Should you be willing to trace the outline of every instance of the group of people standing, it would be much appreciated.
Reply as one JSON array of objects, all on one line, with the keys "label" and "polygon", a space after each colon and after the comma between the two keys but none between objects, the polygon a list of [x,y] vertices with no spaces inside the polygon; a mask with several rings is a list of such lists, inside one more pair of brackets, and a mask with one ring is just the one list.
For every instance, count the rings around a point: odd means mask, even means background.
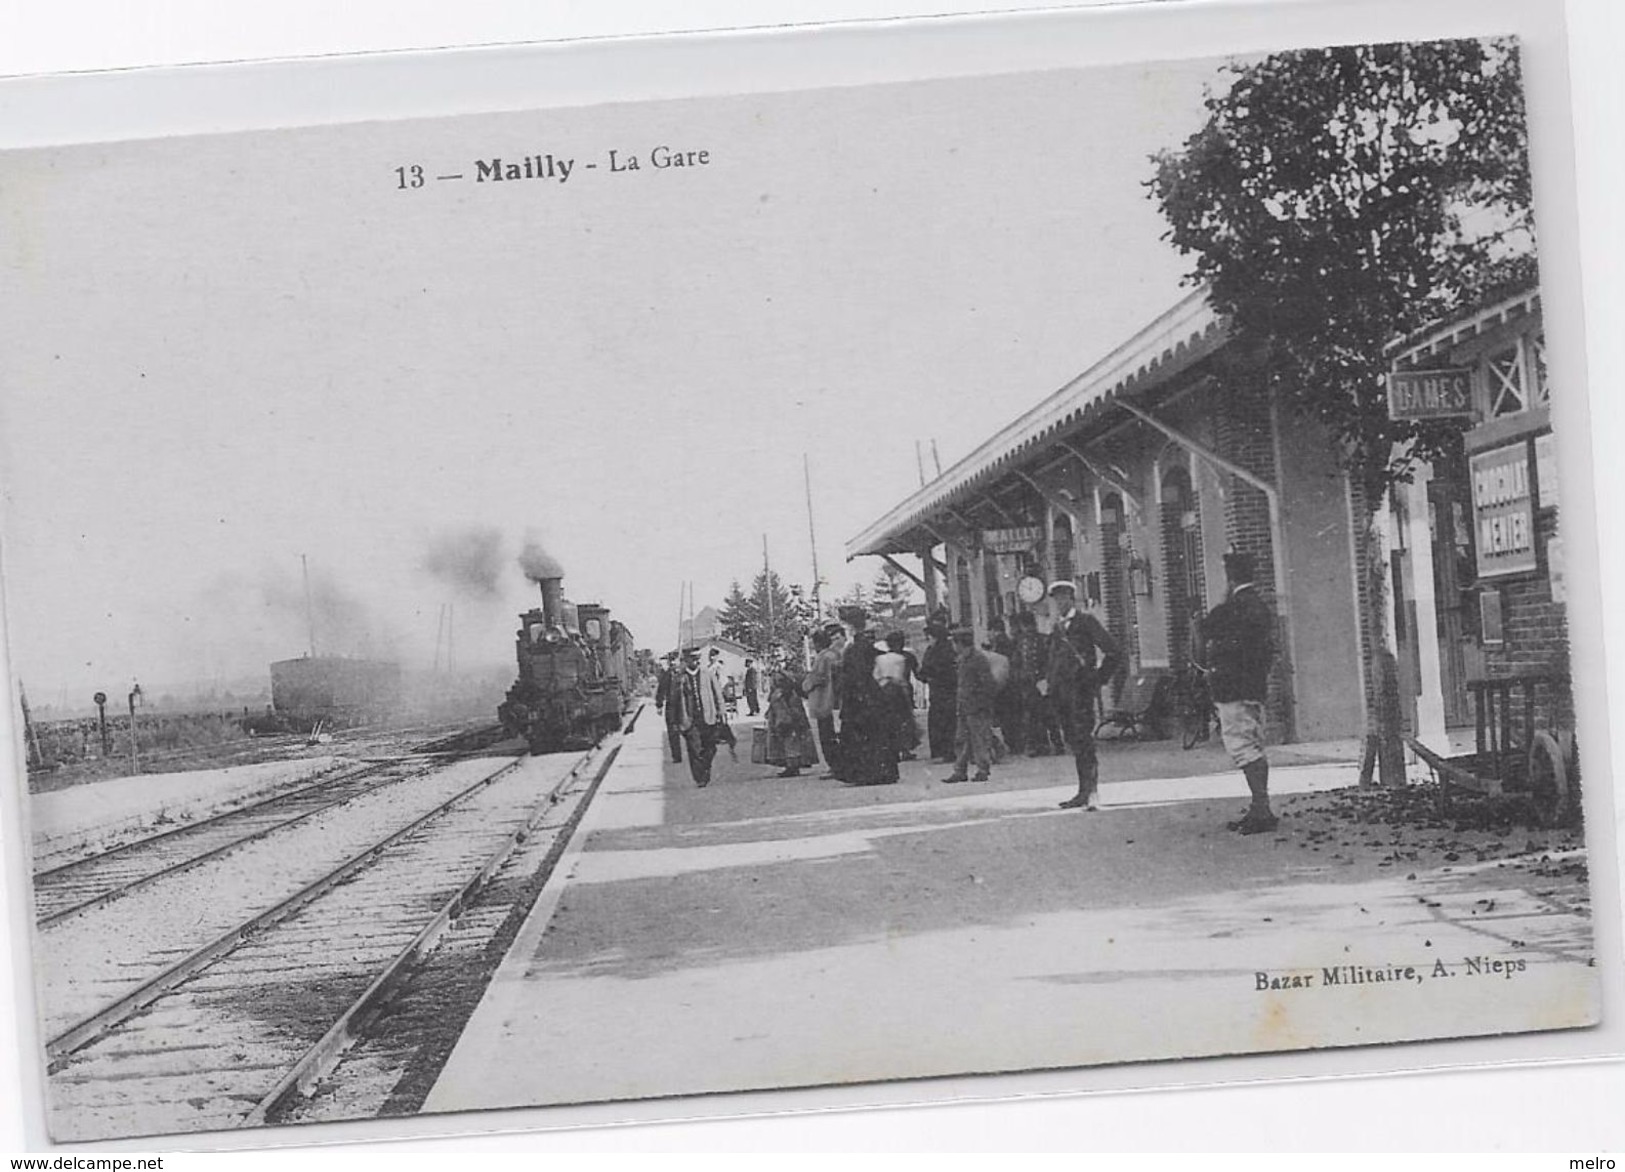
[{"label": "group of people standing", "polygon": [[[943,611],[927,622],[928,648],[917,662],[901,631],[888,634],[881,645],[863,622],[829,624],[811,636],[814,658],[805,673],[789,662],[769,666],[768,761],[785,766],[779,776],[792,777],[816,763],[814,733],[830,778],[854,787],[897,783],[900,761],[914,758],[918,740],[914,714],[914,679],[930,686],[927,733],[931,760],[954,765],[946,784],[989,781],[995,757],[995,724],[1010,751],[1038,756],[1069,751],[1074,761],[1078,792],[1060,804],[1065,809],[1099,809],[1099,764],[1094,735],[1099,690],[1127,665],[1121,646],[1094,616],[1077,608],[1075,583],[1061,579],[1047,590],[1051,621],[1047,635],[1040,633],[1033,613],[1017,613],[1010,633],[995,619],[985,647],[977,648],[971,627],[952,627]],[[1192,648],[1192,659],[1206,669],[1225,747],[1247,780],[1252,804],[1229,828],[1248,834],[1268,831],[1277,825],[1268,800],[1268,763],[1264,750],[1264,708],[1275,621],[1253,584],[1253,560],[1241,552],[1224,558],[1230,588],[1226,600],[1201,620]],[[712,758],[720,741],[735,749],[718,672],[700,668],[697,650],[688,650],[681,666],[663,669],[655,704],[665,712],[673,760],[680,761],[685,743],[695,784],[708,785]],[[755,695],[754,666],[747,663],[747,696]]]},{"label": "group of people standing", "polygon": [[[995,724],[1010,752],[1040,756],[1071,750],[1078,784],[1077,793],[1061,803],[1062,808],[1098,810],[1099,766],[1095,737],[1099,691],[1127,666],[1121,646],[1094,616],[1078,609],[1074,582],[1054,581],[1047,593],[1052,621],[1047,636],[1039,633],[1033,613],[1016,613],[1011,634],[997,617],[989,623],[991,635],[983,648],[976,648],[971,627],[950,628],[945,617],[935,617],[926,627],[930,641],[918,673],[931,688],[927,726],[931,758],[955,767],[943,783],[986,782],[992,774]],[[1264,709],[1274,646],[1274,619],[1254,584],[1255,564],[1250,554],[1232,551],[1223,557],[1229,588],[1226,598],[1198,623],[1191,658],[1208,674],[1208,689],[1219,715],[1222,742],[1247,781],[1251,799],[1247,812],[1227,825],[1242,834],[1268,832],[1279,824],[1269,805]]]},{"label": "group of people standing", "polygon": [[799,685],[810,719],[816,723],[818,739],[827,771],[822,777],[855,786],[891,784],[899,780],[898,761],[913,759],[919,739],[915,723],[913,682],[920,668],[902,632],[891,632],[878,646],[874,632],[857,623],[849,636],[845,625],[833,623],[812,635],[813,662]]},{"label": "group of people standing", "polygon": [[940,617],[926,629],[931,639],[920,674],[931,687],[928,732],[932,759],[955,766],[945,783],[986,782],[990,777],[995,755],[994,725],[1010,750],[1037,756],[1072,749],[1079,792],[1061,805],[1067,808],[1098,808],[1098,764],[1094,739],[1096,698],[1101,685],[1113,678],[1124,662],[1117,642],[1093,616],[1077,609],[1075,584],[1065,580],[1052,583],[1048,593],[1053,619],[1048,636],[1039,634],[1034,614],[1023,612],[1014,617],[1015,636],[1006,633],[1001,620],[994,620],[986,647],[977,648],[971,627],[950,628]]}]

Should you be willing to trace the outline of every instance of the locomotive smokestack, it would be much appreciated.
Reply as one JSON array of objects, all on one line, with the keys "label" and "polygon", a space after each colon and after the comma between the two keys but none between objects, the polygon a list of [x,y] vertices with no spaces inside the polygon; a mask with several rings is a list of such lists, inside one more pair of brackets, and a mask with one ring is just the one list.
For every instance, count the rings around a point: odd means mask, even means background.
[{"label": "locomotive smokestack", "polygon": [[539,584],[542,595],[545,620],[549,627],[561,626],[563,622],[562,591],[563,565],[548,553],[534,537],[526,542],[518,560],[521,568],[529,579]]},{"label": "locomotive smokestack", "polygon": [[562,625],[562,577],[546,577],[538,580],[542,596],[545,621],[550,628]]}]

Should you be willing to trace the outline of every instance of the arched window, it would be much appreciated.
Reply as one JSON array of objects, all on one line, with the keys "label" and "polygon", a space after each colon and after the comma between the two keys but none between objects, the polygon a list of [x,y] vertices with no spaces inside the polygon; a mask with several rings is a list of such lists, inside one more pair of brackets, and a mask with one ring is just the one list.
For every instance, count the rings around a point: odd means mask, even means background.
[{"label": "arched window", "polygon": [[1168,628],[1171,657],[1175,665],[1189,662],[1194,618],[1205,609],[1205,586],[1201,537],[1200,506],[1188,469],[1180,463],[1168,469],[1161,483],[1161,515],[1165,578],[1168,594]]}]

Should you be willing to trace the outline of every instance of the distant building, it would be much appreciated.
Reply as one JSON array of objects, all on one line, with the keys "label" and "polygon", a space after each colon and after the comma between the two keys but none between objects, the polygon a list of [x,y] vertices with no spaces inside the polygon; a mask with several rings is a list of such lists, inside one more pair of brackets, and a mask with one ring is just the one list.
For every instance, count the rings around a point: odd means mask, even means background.
[{"label": "distant building", "polygon": [[710,635],[692,644],[684,644],[685,648],[691,645],[697,647],[702,665],[709,663],[711,649],[720,650],[724,680],[731,676],[736,680],[743,680],[744,661],[747,656],[754,657],[750,649],[735,641],[718,635]]},{"label": "distant building", "polygon": [[681,641],[684,645],[723,634],[720,611],[710,605],[702,608],[690,619],[683,620],[681,627]]}]

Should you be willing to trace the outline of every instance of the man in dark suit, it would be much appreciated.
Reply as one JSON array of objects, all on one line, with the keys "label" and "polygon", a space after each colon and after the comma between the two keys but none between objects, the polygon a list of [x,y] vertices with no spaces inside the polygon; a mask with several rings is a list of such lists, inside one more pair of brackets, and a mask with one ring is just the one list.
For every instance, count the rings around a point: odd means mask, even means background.
[{"label": "man in dark suit", "polygon": [[673,651],[664,656],[659,672],[655,703],[657,712],[664,712],[668,740],[672,761],[679,764],[682,760],[682,734],[680,726],[680,707],[672,703],[673,690],[675,682],[677,654]]},{"label": "man in dark suit", "polygon": [[1049,594],[1054,619],[1048,642],[1044,676],[1037,685],[1041,695],[1053,698],[1074,757],[1079,793],[1059,805],[1068,809],[1098,810],[1098,761],[1094,737],[1096,704],[1100,685],[1113,677],[1122,662],[1122,651],[1114,638],[1094,617],[1077,609],[1075,583],[1064,580],[1051,584]]},{"label": "man in dark suit", "polygon": [[711,781],[711,767],[726,714],[720,685],[714,673],[701,667],[697,648],[687,648],[684,653],[682,669],[675,673],[668,708],[678,709],[678,727],[687,746],[690,769],[695,784],[702,789]]},{"label": "man in dark suit", "polygon": [[1229,585],[1228,597],[1211,611],[1200,624],[1196,644],[1197,657],[1209,665],[1209,692],[1219,714],[1221,737],[1234,762],[1241,768],[1250,790],[1251,804],[1244,816],[1227,826],[1245,835],[1275,830],[1278,820],[1271,810],[1268,795],[1268,761],[1264,750],[1265,707],[1268,673],[1274,654],[1274,616],[1254,584],[1255,562],[1248,553],[1230,552],[1223,559]]},{"label": "man in dark suit", "polygon": [[955,745],[957,722],[956,700],[957,682],[957,666],[947,622],[935,618],[927,625],[926,632],[931,641],[926,650],[916,676],[929,686],[927,727],[930,754],[933,761],[950,762],[955,760]]},{"label": "man in dark suit", "polygon": [[745,658],[742,686],[749,716],[754,716],[759,714],[759,674],[752,658]]},{"label": "man in dark suit", "polygon": [[[954,630],[953,639],[957,655],[956,702],[956,762],[953,774],[943,780],[945,784],[989,781],[992,761],[992,728],[997,687],[987,655],[975,647],[973,628],[961,627]],[[974,760],[977,773],[969,775],[968,770]]]}]

